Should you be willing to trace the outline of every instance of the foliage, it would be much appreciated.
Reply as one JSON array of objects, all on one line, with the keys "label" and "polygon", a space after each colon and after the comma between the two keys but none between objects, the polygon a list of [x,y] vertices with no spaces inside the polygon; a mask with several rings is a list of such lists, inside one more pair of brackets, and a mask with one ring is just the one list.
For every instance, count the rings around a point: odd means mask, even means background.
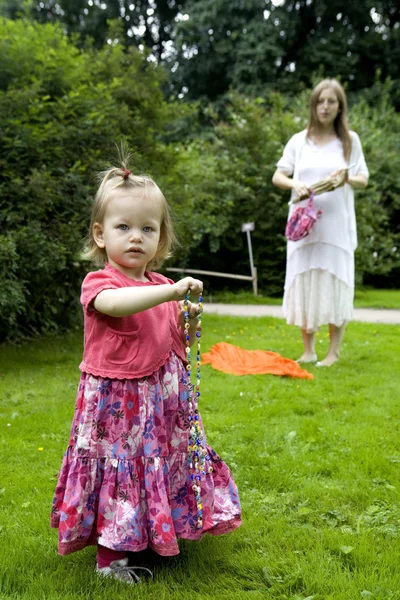
[{"label": "foliage", "polygon": [[351,109],[351,125],[360,135],[370,172],[370,182],[368,188],[360,193],[356,191],[357,222],[359,239],[359,248],[356,254],[357,279],[366,283],[381,285],[382,281],[386,281],[386,286],[395,287],[400,271],[400,181],[398,160],[400,153],[400,114],[395,112],[391,103],[392,85],[390,81],[383,85],[374,85],[375,103],[368,103],[362,97]]},{"label": "foliage", "polygon": [[96,48],[101,48],[109,38],[109,21],[118,20],[120,24],[120,32],[119,41],[122,45],[127,46],[143,44],[153,51],[158,60],[162,60],[166,47],[170,41],[175,17],[184,8],[185,0],[154,3],[150,0],[136,0],[133,4],[132,0],[107,0],[107,2],[95,2],[88,0],[0,0],[0,14],[8,18],[14,18],[22,14],[41,23],[60,23],[69,36],[75,37],[79,46],[84,46],[87,38],[91,38]]},{"label": "foliage", "polygon": [[400,6],[393,0],[370,0],[360,3],[337,0],[287,0],[280,2],[269,0],[230,0],[228,10],[226,0],[191,0],[183,7],[189,18],[177,22],[175,40],[177,55],[174,59],[175,68],[172,78],[178,88],[185,88],[190,98],[204,97],[214,100],[232,88],[253,96],[272,89],[287,93],[293,93],[310,86],[315,72],[328,76],[340,75],[352,91],[366,89],[373,84],[375,71],[380,70],[384,79],[390,77],[397,82],[394,101],[400,105],[399,72]]},{"label": "foliage", "polygon": [[1,130],[0,159],[2,174],[0,185],[0,217],[2,266],[0,292],[1,319],[0,338],[51,330],[60,326],[68,326],[75,322],[82,270],[77,260],[86,233],[95,183],[93,174],[104,167],[107,160],[111,160],[115,142],[125,136],[134,154],[134,168],[140,172],[153,170],[153,165],[163,162],[163,144],[157,142],[156,135],[175,116],[184,114],[185,108],[165,104],[161,90],[164,75],[134,49],[125,53],[120,45],[108,45],[98,52],[90,48],[80,51],[70,42],[59,26],[35,24],[24,20],[4,21],[0,22],[0,126]]},{"label": "foliage", "polygon": [[[400,550],[400,493],[397,397],[400,383],[399,353],[400,329],[394,325],[351,323],[346,333],[340,362],[329,369],[310,368],[315,377],[312,381],[265,375],[237,377],[218,372],[207,365],[202,368],[202,391],[200,407],[208,441],[229,465],[239,488],[244,523],[236,532],[222,537],[205,536],[201,542],[180,541],[180,556],[166,559],[149,552],[135,554],[135,562],[153,569],[155,579],[129,589],[113,581],[96,578],[94,547],[65,557],[57,556],[57,532],[49,529],[49,516],[57,475],[68,440],[78,379],[77,366],[81,357],[82,333],[38,340],[20,347],[0,346],[1,384],[2,478],[0,488],[0,560],[1,564],[0,597],[5,599],[92,600],[125,599],[158,600],[301,600],[361,600],[398,600],[400,585],[398,558]],[[202,338],[203,351],[222,339],[248,349],[267,349],[295,359],[301,352],[300,334],[280,320],[269,318],[232,318],[209,315],[205,304]],[[316,343],[321,357],[328,347],[327,328],[322,328]]]},{"label": "foliage", "polygon": [[109,37],[108,21],[118,20],[120,28],[119,42],[126,47],[144,45],[152,52],[152,59],[165,65],[170,72],[170,79],[165,88],[169,93],[186,94],[192,99],[206,98],[213,101],[227,93],[232,88],[251,96],[262,94],[268,89],[292,94],[310,86],[315,73],[330,76],[340,75],[343,81],[348,83],[350,91],[366,90],[373,85],[375,72],[380,71],[384,80],[389,76],[395,83],[393,101],[398,108],[400,104],[400,9],[397,0],[366,0],[362,2],[346,2],[342,0],[236,0],[170,0],[162,2],[147,0],[106,0],[102,2],[89,0],[0,0],[0,14],[13,18],[23,13],[40,22],[60,23],[69,36],[76,36],[77,42],[82,47],[89,37],[97,48],[101,48]]}]

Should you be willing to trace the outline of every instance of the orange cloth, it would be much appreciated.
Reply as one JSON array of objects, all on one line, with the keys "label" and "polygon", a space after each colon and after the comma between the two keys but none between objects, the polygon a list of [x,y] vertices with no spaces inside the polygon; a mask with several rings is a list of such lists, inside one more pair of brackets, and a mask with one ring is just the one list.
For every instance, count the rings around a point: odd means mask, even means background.
[{"label": "orange cloth", "polygon": [[307,371],[302,369],[296,361],[282,357],[280,354],[268,351],[256,350],[246,350],[236,346],[224,342],[220,342],[211,347],[209,352],[202,354],[202,363],[209,364],[214,368],[229,374],[239,375],[252,374],[265,374],[284,375],[306,379],[314,379],[313,375]]}]

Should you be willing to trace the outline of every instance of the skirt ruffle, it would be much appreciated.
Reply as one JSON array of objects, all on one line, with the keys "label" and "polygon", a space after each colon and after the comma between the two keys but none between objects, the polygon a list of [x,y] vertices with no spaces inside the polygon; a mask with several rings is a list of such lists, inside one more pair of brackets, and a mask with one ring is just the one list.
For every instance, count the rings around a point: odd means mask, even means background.
[{"label": "skirt ruffle", "polygon": [[213,470],[202,478],[201,489],[203,524],[201,529],[197,529],[197,506],[188,471],[187,447],[188,435],[186,372],[179,358],[172,354],[168,363],[150,377],[139,380],[108,380],[82,374],[68,449],[63,460],[53,503],[51,526],[59,529],[59,554],[67,554],[96,543],[118,551],[141,551],[149,546],[160,555],[169,556],[179,554],[178,539],[200,539],[204,533],[219,534],[230,532],[241,524],[240,505],[237,488],[228,467],[212,449],[205,444]]},{"label": "skirt ruffle", "polygon": [[320,326],[329,323],[339,327],[348,323],[353,317],[353,307],[354,289],[329,272],[321,269],[313,269],[296,275],[289,289],[285,290],[283,306],[283,312],[288,324],[296,325],[310,333],[318,330]]}]

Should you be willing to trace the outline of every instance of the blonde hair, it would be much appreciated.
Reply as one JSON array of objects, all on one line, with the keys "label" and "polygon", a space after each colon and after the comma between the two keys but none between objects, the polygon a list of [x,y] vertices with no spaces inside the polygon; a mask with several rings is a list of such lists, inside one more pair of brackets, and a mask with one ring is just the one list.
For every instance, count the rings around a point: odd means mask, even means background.
[{"label": "blonde hair", "polygon": [[95,241],[93,234],[93,228],[95,223],[103,224],[107,206],[112,196],[119,192],[126,194],[140,190],[143,190],[142,200],[144,201],[150,196],[162,203],[162,217],[160,231],[160,238],[156,255],[147,265],[147,269],[159,268],[171,254],[171,250],[177,243],[173,227],[169,206],[163,194],[160,189],[149,175],[133,175],[126,167],[126,163],[122,162],[121,167],[112,167],[99,174],[100,184],[93,203],[91,218],[84,257],[98,266],[103,266],[107,260],[106,249],[98,246]]},{"label": "blonde hair", "polygon": [[339,103],[339,111],[334,123],[334,127],[337,137],[341,140],[343,147],[343,151],[346,161],[349,161],[352,142],[349,130],[347,118],[347,103],[345,91],[339,82],[335,79],[328,78],[321,81],[312,91],[310,102],[310,114],[307,129],[307,138],[309,138],[311,133],[318,128],[317,105],[319,97],[322,91],[328,88],[332,88],[335,93]]}]

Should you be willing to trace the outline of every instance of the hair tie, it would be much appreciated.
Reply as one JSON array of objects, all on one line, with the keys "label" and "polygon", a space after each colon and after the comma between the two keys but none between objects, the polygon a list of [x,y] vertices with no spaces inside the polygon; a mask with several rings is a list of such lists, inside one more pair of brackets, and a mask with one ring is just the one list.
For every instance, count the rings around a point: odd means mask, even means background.
[{"label": "hair tie", "polygon": [[130,170],[129,170],[125,168],[121,169],[123,170],[124,174],[123,176],[124,180],[128,179],[128,178],[130,174]]}]

